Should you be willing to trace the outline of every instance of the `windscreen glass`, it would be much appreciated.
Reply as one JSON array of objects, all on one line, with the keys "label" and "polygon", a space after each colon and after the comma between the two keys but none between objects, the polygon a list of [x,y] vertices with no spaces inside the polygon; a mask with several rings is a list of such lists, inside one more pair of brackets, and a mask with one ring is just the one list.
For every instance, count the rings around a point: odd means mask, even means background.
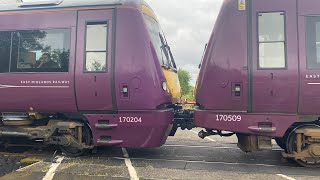
[{"label": "windscreen glass", "polygon": [[170,48],[167,43],[159,25],[156,20],[155,20],[151,17],[147,15],[145,15],[145,20],[151,39],[153,45],[156,51],[158,58],[160,61],[161,65],[165,66],[169,68],[176,69],[176,68],[172,54]]}]

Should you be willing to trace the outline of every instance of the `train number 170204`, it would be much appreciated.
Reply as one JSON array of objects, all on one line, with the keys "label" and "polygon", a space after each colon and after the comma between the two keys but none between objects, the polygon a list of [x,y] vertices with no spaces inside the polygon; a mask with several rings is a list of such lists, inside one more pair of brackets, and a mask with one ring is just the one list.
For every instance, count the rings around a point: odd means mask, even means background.
[{"label": "train number 170204", "polygon": [[240,122],[242,120],[242,116],[240,115],[216,115],[216,121],[232,122]]},{"label": "train number 170204", "polygon": [[142,118],[140,117],[119,117],[119,122],[122,123],[141,123],[142,122]]}]

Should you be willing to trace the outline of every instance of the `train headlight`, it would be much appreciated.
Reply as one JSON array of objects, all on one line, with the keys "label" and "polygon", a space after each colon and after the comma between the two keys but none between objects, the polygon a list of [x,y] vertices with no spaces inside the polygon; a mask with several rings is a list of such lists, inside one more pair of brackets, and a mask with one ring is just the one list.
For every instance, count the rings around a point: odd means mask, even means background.
[{"label": "train headlight", "polygon": [[163,81],[162,84],[162,89],[168,93],[170,96],[171,93],[168,85],[166,81]]},{"label": "train headlight", "polygon": [[168,91],[168,86],[166,82],[164,80],[162,83],[162,88],[164,91]]},{"label": "train headlight", "polygon": [[169,87],[166,81],[165,80],[162,84],[162,89],[165,91],[169,94],[171,94],[170,91]]}]

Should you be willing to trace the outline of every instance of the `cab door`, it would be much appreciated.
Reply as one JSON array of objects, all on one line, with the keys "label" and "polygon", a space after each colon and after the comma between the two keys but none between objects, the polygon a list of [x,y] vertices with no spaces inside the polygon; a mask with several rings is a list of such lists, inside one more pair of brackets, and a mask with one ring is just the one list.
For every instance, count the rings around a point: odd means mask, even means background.
[{"label": "cab door", "polygon": [[113,10],[90,10],[88,11],[79,11],[78,14],[77,48],[76,69],[75,80],[76,78],[76,93],[78,109],[82,111],[101,110],[101,111],[108,110],[113,110],[111,83],[111,54],[112,32],[112,24]]},{"label": "cab door", "polygon": [[298,63],[297,34],[296,3],[291,0],[267,0],[253,0],[252,3],[252,36],[253,34],[252,41],[253,48],[252,55],[252,85],[251,83],[252,93],[251,99],[252,105],[252,112],[263,113],[294,113],[297,111],[298,95]]}]

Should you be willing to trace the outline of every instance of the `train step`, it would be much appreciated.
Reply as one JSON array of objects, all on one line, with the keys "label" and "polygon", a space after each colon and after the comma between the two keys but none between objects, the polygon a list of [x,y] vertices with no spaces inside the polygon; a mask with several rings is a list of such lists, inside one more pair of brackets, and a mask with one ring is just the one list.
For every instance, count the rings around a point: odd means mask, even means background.
[{"label": "train step", "polygon": [[112,129],[118,127],[118,124],[102,124],[96,123],[95,126],[96,128],[101,129]]},{"label": "train step", "polygon": [[123,140],[108,140],[98,139],[97,142],[98,145],[107,146],[111,146],[118,145],[123,143]]}]

